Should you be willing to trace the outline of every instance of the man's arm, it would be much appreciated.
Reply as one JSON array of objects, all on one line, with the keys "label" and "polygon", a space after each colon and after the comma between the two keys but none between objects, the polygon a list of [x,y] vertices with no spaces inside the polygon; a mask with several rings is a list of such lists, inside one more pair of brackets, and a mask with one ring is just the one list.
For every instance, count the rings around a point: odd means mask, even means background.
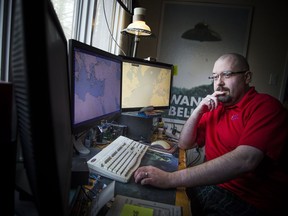
[{"label": "man's arm", "polygon": [[218,101],[216,96],[221,95],[224,93],[222,92],[216,91],[211,95],[207,95],[200,103],[195,109],[182,128],[178,144],[179,148],[184,149],[189,149],[197,146],[196,142],[195,144],[197,133],[197,126],[200,120],[200,119],[204,113],[212,110],[217,108],[218,104]]},{"label": "man's arm", "polygon": [[197,144],[195,143],[197,134],[197,126],[199,122],[202,115],[197,112],[196,109],[195,109],[191,116],[188,119],[184,125],[181,131],[180,137],[178,143],[178,147],[182,149],[189,149],[195,147],[196,147]]},{"label": "man's arm", "polygon": [[185,169],[169,174],[169,181],[172,187],[175,186],[181,186],[190,187],[202,185],[216,184],[224,182],[232,179],[246,172],[254,170],[261,162],[265,154],[260,150],[256,148],[251,146],[241,145],[234,150],[219,157],[196,166]]},{"label": "man's arm", "polygon": [[170,173],[162,170],[153,166],[143,166],[137,169],[134,174],[135,182],[141,182],[142,185],[149,184],[161,188],[189,187],[204,185],[216,184],[224,182],[232,179],[244,173],[254,170],[261,162],[264,156],[263,152],[256,148],[251,146],[241,145],[234,150],[219,157],[196,166],[191,167],[186,169],[180,170]]}]

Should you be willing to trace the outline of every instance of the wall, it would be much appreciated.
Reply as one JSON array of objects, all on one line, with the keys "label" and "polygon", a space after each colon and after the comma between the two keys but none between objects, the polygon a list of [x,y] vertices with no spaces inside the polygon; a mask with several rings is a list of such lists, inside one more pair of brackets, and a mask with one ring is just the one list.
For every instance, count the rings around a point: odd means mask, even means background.
[{"label": "wall", "polygon": [[[285,6],[279,3],[275,4],[258,0],[236,0],[230,1],[210,0],[209,3],[229,4],[240,5],[248,5],[253,7],[253,16],[251,25],[250,36],[247,53],[247,57],[253,73],[253,84],[259,92],[267,93],[281,100],[282,102],[284,88],[286,84],[287,75],[288,71],[287,67],[288,33],[287,23],[288,13],[285,13]],[[159,38],[161,26],[160,27],[161,21],[162,3],[166,0],[138,0],[139,5],[147,9],[146,14],[146,21],[155,35],[155,37],[145,38],[142,37],[138,47],[137,57],[144,58],[150,56],[157,57]],[[174,0],[174,2],[184,2],[179,0]],[[195,1],[191,0],[185,2],[197,2]],[[273,80],[269,80],[272,76]]]}]

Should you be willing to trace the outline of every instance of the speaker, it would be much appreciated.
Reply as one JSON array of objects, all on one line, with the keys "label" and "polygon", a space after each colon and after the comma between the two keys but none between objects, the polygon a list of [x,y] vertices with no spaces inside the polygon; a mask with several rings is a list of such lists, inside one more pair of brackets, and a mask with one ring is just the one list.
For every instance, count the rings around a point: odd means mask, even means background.
[{"label": "speaker", "polygon": [[76,188],[79,186],[84,185],[88,185],[89,183],[89,170],[86,159],[84,158],[78,158],[74,157],[72,160],[71,179],[71,188]]}]

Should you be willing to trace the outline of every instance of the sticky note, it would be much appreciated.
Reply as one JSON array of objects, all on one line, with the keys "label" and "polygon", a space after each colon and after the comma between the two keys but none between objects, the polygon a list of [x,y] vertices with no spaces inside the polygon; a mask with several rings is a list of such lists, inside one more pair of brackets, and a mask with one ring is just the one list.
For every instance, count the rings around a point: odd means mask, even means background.
[{"label": "sticky note", "polygon": [[173,76],[177,76],[178,74],[178,65],[173,65]]},{"label": "sticky note", "polygon": [[125,204],[122,209],[121,212],[120,216],[136,216],[134,215],[141,216],[153,216],[153,210],[154,209],[145,207],[129,204]]}]

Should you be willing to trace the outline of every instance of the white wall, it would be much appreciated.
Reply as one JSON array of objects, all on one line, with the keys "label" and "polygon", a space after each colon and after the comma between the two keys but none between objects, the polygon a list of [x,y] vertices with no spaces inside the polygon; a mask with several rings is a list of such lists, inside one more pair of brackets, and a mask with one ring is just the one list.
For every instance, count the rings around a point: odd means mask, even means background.
[{"label": "white wall", "polygon": [[[287,22],[288,14],[285,10],[284,3],[280,3],[274,4],[270,2],[264,2],[260,0],[235,0],[231,1],[211,0],[208,2],[213,3],[228,4],[252,6],[253,8],[253,15],[247,54],[248,61],[250,62],[251,70],[254,73],[252,85],[254,85],[259,92],[267,93],[277,98],[282,100],[281,95],[286,81],[287,73],[286,69],[288,45],[288,33]],[[139,44],[137,57],[144,58],[149,56],[156,57],[158,47],[161,21],[162,3],[166,0],[139,0],[139,5],[147,9],[146,12],[146,22],[151,28],[156,37],[146,38],[142,38]],[[271,77],[273,78],[272,83],[269,83]],[[182,2],[184,1],[176,0],[173,2]],[[200,68],[202,63],[200,61],[198,67]],[[192,0],[191,0],[188,2],[197,2]],[[209,48],[207,48],[207,52],[209,52]],[[177,44],[177,41],[172,42]]]}]

